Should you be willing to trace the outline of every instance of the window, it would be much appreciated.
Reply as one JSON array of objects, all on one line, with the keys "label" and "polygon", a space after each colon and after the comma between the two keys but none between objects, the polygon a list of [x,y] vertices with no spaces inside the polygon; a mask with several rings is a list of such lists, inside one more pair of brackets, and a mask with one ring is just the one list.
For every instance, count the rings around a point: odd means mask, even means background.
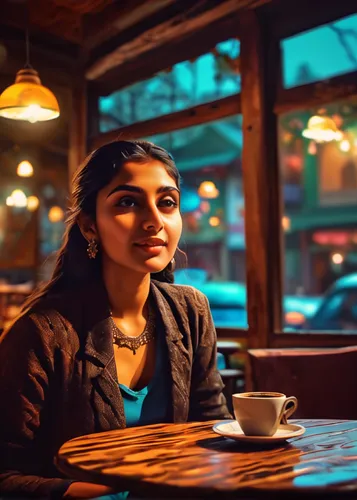
[{"label": "window", "polygon": [[[60,246],[64,230],[64,220],[68,194],[68,184],[66,171],[56,173],[56,179],[53,180],[53,170],[49,169],[41,172],[42,179],[36,187],[30,179],[24,180],[20,179],[4,182],[0,194],[0,281],[13,284],[35,280],[36,276],[47,281],[51,276],[54,264],[54,253]],[[35,168],[36,174],[40,167],[36,164]]]},{"label": "window", "polygon": [[283,84],[285,88],[290,88],[314,82],[347,73],[357,71],[357,14],[355,14],[294,36],[284,40],[281,43],[282,51],[283,73]]},{"label": "window", "polygon": [[315,316],[311,318],[307,325],[310,330],[318,330],[333,331],[338,330],[353,331],[357,331],[357,279],[353,278],[347,277],[347,281],[344,277],[331,292],[327,294],[322,303]]},{"label": "window", "polygon": [[[345,290],[347,280],[357,280],[357,98],[331,103],[320,109],[309,109],[292,112],[279,117],[279,153],[284,196],[284,210],[283,225],[285,237],[285,295],[284,299],[285,315],[285,327],[319,330],[351,330],[352,321],[348,322],[334,315],[327,314],[328,307],[336,312],[339,306],[336,293]],[[355,308],[354,301],[346,300],[343,306],[352,316]],[[291,195],[291,185],[294,190],[294,196]],[[357,324],[352,328],[357,330]]]},{"label": "window", "polygon": [[99,101],[100,119],[100,132],[105,132],[125,126],[133,123],[150,119],[235,94],[240,92],[240,80],[239,59],[240,47],[238,39],[231,39],[217,45],[211,52],[203,55],[193,61],[188,60],[177,64],[169,71],[163,71],[152,78],[115,92],[107,97],[101,97]]},{"label": "window", "polygon": [[187,267],[175,271],[175,283],[192,285],[204,292],[208,297],[216,326],[245,328],[247,324],[246,304],[245,266],[244,209],[241,162],[242,134],[242,116],[234,116],[225,119],[151,137],[150,140],[168,149],[173,155],[182,177],[181,211],[183,218],[183,234],[179,246],[187,255]]}]

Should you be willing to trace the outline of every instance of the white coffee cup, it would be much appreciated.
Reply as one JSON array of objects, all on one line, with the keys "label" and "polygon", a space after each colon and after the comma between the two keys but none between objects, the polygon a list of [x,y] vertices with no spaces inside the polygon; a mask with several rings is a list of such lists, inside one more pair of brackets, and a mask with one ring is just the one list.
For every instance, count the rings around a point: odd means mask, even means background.
[{"label": "white coffee cup", "polygon": [[[280,423],[286,424],[288,419],[294,412],[297,408],[298,404],[296,397],[288,397],[284,394],[276,392],[265,392],[250,392],[233,394],[233,407],[235,417],[245,435],[250,436],[271,436],[275,434]],[[288,403],[293,403],[291,407],[287,408]]]}]

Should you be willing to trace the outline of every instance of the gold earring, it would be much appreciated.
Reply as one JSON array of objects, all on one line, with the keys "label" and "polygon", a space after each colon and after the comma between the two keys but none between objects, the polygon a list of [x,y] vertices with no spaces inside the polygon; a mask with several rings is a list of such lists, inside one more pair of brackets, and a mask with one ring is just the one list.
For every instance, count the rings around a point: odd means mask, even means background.
[{"label": "gold earring", "polygon": [[169,272],[174,272],[176,266],[176,262],[174,258],[173,258],[168,265],[167,268]]},{"label": "gold earring", "polygon": [[89,259],[95,259],[98,252],[98,245],[96,240],[94,239],[93,239],[88,242],[87,252]]}]

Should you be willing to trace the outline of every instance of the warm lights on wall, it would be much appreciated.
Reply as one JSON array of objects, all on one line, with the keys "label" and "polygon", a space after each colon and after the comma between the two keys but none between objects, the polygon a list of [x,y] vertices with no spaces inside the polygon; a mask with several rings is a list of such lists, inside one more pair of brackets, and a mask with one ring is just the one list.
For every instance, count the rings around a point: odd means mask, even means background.
[{"label": "warm lights on wall", "polygon": [[60,222],[64,217],[64,212],[61,207],[57,206],[52,206],[49,211],[48,216],[49,220],[53,223]]},{"label": "warm lights on wall", "polygon": [[[39,208],[40,202],[39,197],[32,195],[27,197],[23,191],[19,189],[15,189],[6,199],[6,206],[14,208],[24,208],[26,207],[29,212],[35,212]],[[51,223],[56,223],[62,221],[64,218],[64,213],[63,209],[59,206],[52,206],[48,213],[48,218]]]},{"label": "warm lights on wall", "polygon": [[30,212],[34,212],[39,206],[39,199],[35,196],[29,196],[27,199],[27,208]]},{"label": "warm lights on wall", "polygon": [[11,195],[6,198],[6,205],[10,207],[18,207],[18,208],[27,206],[27,198],[25,194],[22,190],[18,189],[15,189],[11,194]]},{"label": "warm lights on wall", "polygon": [[33,174],[34,170],[32,165],[29,161],[25,160],[20,162],[17,168],[17,175],[21,177],[31,177]]}]

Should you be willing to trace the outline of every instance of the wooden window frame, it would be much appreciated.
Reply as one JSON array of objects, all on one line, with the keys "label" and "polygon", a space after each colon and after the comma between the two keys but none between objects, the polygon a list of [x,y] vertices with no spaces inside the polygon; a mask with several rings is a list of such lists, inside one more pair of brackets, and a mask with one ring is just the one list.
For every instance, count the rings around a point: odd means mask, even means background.
[{"label": "wooden window frame", "polygon": [[[327,80],[289,89],[282,89],[280,41],[287,37],[351,14],[351,4],[342,1],[337,5],[328,5],[326,12],[306,17],[307,8],[311,9],[311,5],[301,4],[291,12],[290,23],[283,23],[283,18],[276,16],[271,24],[254,12],[248,12],[241,17],[242,97],[243,129],[243,172],[247,220],[247,269],[249,341],[250,347],[316,347],[343,346],[357,344],[357,334],[310,332],[289,333],[282,330],[283,279],[283,231],[280,223],[283,212],[283,205],[281,193],[280,168],[277,151],[278,147],[277,126],[279,114],[312,106],[324,105],[335,100],[357,96],[357,72],[345,74]],[[254,231],[249,227],[255,224]]]},{"label": "wooden window frame", "polygon": [[[98,111],[96,110],[96,127],[92,126],[89,141],[91,149],[117,138],[135,138],[173,131],[243,113],[243,148],[242,155],[245,207],[247,298],[249,327],[245,329],[231,328],[217,328],[218,337],[239,339],[250,348],[277,347],[296,347],[341,346],[357,344],[357,334],[335,334],[310,332],[296,333],[284,332],[282,327],[283,271],[283,232],[281,227],[282,205],[277,129],[278,116],[283,113],[357,95],[357,73],[351,73],[332,78],[325,82],[317,82],[289,89],[282,89],[280,40],[350,14],[351,6],[347,0],[340,0],[337,5],[328,4],[328,9],[306,17],[310,3],[304,0],[298,3],[298,7],[289,14],[281,10],[278,15],[269,17],[266,13],[269,6],[259,12],[249,10],[240,14],[237,21],[237,35],[241,42],[242,93],[135,124],[103,134],[98,134]],[[98,90],[95,101],[98,108]],[[284,23],[284,15],[290,20]],[[92,89],[92,107],[94,101]]]}]

